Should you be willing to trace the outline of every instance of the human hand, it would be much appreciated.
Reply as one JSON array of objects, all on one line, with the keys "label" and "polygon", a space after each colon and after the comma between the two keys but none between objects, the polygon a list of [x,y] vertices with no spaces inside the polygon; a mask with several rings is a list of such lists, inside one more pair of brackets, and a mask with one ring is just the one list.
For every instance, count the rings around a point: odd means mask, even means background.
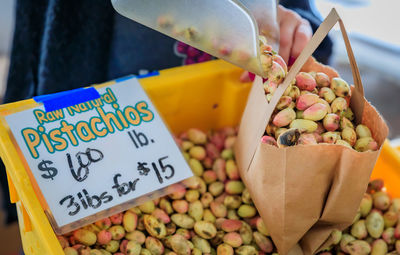
[{"label": "human hand", "polygon": [[280,29],[280,45],[279,54],[285,61],[288,65],[292,65],[293,60],[297,58],[308,42],[311,38],[313,33],[310,23],[305,19],[302,18],[299,14],[280,5],[278,7],[278,22]]},{"label": "human hand", "polygon": [[[307,20],[302,18],[299,14],[280,5],[278,7],[278,24],[280,28],[280,45],[279,54],[288,65],[293,64],[294,60],[298,57],[312,36],[313,32],[310,24]],[[254,74],[250,73],[246,71],[241,75],[240,80],[243,82],[248,82],[254,80]]]}]

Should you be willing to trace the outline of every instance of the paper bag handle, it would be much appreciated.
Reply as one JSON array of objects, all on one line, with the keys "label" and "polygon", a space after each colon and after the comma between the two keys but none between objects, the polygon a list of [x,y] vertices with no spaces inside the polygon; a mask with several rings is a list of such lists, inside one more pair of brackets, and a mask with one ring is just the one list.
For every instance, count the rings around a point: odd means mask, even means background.
[{"label": "paper bag handle", "polygon": [[[241,121],[236,147],[236,157],[239,167],[243,170],[247,171],[251,163],[262,135],[277,104],[287,88],[294,79],[296,75],[329,32],[336,23],[339,22],[342,34],[348,55],[353,77],[355,88],[358,92],[356,97],[364,97],[364,92],[360,75],[350,43],[348,36],[343,23],[335,9],[333,8],[327,17],[322,23],[294,63],[283,82],[279,85],[269,103],[266,102],[264,97],[262,102],[259,96],[252,96],[252,94],[264,93],[260,87],[262,83],[261,77],[256,77],[252,90],[250,93],[249,100],[254,99],[258,102],[250,102],[253,104],[258,104],[258,113],[250,113],[252,106],[247,105]],[[361,122],[360,116],[362,116],[363,109],[355,109],[355,114],[358,122]]]}]

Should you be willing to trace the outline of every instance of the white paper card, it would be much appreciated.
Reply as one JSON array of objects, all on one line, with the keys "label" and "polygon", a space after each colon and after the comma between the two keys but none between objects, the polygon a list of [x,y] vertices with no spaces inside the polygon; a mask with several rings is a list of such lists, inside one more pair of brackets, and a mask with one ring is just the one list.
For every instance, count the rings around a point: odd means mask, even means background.
[{"label": "white paper card", "polygon": [[101,98],[58,110],[46,113],[43,106],[38,107],[7,116],[6,120],[18,144],[59,227],[69,224],[83,218],[183,180],[193,175],[174,140],[151,102],[135,77],[109,86],[97,89]]}]

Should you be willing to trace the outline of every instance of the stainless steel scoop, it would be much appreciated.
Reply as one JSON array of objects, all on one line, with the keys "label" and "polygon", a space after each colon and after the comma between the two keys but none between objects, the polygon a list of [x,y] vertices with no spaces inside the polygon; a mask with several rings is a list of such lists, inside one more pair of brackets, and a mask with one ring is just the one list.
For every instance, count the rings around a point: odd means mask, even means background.
[{"label": "stainless steel scoop", "polygon": [[156,0],[112,0],[113,6],[117,12],[126,17],[158,31],[212,55],[225,60],[261,76],[266,77],[266,73],[261,69],[259,43],[259,35],[263,35],[274,50],[278,52],[279,42],[279,28],[277,22],[277,5],[276,0]]}]

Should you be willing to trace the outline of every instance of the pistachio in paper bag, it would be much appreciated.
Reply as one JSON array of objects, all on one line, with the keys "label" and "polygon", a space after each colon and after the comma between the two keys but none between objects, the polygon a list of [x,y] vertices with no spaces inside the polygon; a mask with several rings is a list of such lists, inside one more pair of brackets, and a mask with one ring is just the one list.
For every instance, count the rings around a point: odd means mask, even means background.
[{"label": "pistachio in paper bag", "polygon": [[[254,81],[241,122],[237,141],[235,147],[235,154],[241,176],[246,185],[259,212],[270,232],[271,236],[281,255],[290,254],[313,254],[330,244],[329,236],[334,229],[342,230],[351,224],[368,184],[369,178],[379,154],[382,145],[388,134],[388,129],[381,116],[365,99],[360,76],[343,23],[334,9],[327,17],[289,71],[283,83],[278,87],[269,103],[265,99],[262,80],[259,76]],[[369,127],[373,136],[379,147],[377,151],[359,152],[351,148],[340,145],[331,144],[297,145],[292,147],[280,148],[261,142],[261,138],[277,104],[286,89],[299,71],[325,72],[331,78],[339,76],[333,69],[318,63],[310,56],[330,30],[339,21],[351,65],[355,86],[352,90],[350,106],[353,110],[357,124],[362,123]]]}]

